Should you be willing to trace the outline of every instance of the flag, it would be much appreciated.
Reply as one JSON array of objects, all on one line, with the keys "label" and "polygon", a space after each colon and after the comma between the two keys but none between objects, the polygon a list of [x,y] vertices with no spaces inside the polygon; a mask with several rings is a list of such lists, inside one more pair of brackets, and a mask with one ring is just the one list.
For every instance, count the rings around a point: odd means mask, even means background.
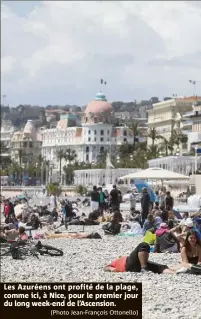
[{"label": "flag", "polygon": [[104,82],[105,86],[107,83],[108,82]]},{"label": "flag", "polygon": [[155,202],[155,194],[151,188],[148,184],[141,180],[135,180],[134,183],[139,192],[141,193],[143,188],[145,188],[143,187],[147,188],[147,190],[150,196],[150,200],[153,202]]},{"label": "flag", "polygon": [[103,79],[102,80],[101,78],[100,83],[103,84]]}]

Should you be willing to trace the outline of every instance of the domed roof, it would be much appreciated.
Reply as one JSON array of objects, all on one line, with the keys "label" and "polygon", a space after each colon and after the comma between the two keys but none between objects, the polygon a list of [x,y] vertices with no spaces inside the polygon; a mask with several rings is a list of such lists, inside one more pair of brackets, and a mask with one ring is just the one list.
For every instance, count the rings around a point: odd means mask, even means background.
[{"label": "domed roof", "polygon": [[85,111],[85,114],[90,114],[88,113],[96,114],[112,112],[112,105],[108,102],[107,101],[106,97],[102,92],[98,92],[100,93],[97,93],[93,101],[89,103]]},{"label": "domed roof", "polygon": [[25,126],[23,131],[23,135],[31,135],[29,136],[33,139],[36,139],[36,128],[32,120],[28,120]]}]

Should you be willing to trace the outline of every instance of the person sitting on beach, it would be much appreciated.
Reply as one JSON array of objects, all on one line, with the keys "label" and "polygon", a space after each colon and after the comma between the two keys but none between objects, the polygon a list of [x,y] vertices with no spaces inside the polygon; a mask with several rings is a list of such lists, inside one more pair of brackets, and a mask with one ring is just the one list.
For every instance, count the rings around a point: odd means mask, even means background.
[{"label": "person sitting on beach", "polygon": [[10,230],[9,228],[5,227],[3,231],[5,235],[5,238],[8,240],[15,240],[17,239],[22,240],[26,240],[28,239],[28,235],[25,232],[25,228],[21,226],[20,226],[18,230],[16,229],[12,229]]},{"label": "person sitting on beach", "polygon": [[123,256],[115,260],[104,268],[105,271],[116,272],[138,272],[145,273],[149,271],[159,274],[173,274],[181,272],[185,269],[185,271],[190,270],[191,266],[196,264],[201,266],[201,244],[198,238],[196,233],[192,231],[188,232],[185,244],[181,252],[181,263],[170,267],[166,265],[156,263],[149,260],[150,246],[146,243],[140,243],[129,256]]},{"label": "person sitting on beach", "polygon": [[184,245],[181,250],[181,256],[183,265],[190,266],[198,264],[201,265],[201,242],[196,231],[194,230],[189,230],[187,234]]},{"label": "person sitting on beach", "polygon": [[152,230],[154,233],[156,228],[155,218],[154,220],[154,215],[150,213],[151,214],[148,214],[147,218],[144,223],[143,228],[143,232],[144,236],[145,234],[148,230]]},{"label": "person sitting on beach", "polygon": [[173,232],[179,233],[176,235],[182,246],[183,244],[184,246],[185,241],[188,231],[193,230],[198,233],[197,234],[200,241],[201,239],[201,234],[197,228],[195,226],[194,228],[193,220],[191,218],[187,218],[184,222],[183,219],[180,224],[171,230]]},{"label": "person sitting on beach", "polygon": [[64,238],[79,239],[101,239],[101,236],[97,233],[85,234],[87,233],[45,233],[45,238],[48,239]]},{"label": "person sitting on beach", "polygon": [[120,233],[121,228],[121,224],[120,224],[123,220],[122,215],[119,211],[115,211],[114,216],[113,214],[113,218],[111,222],[103,226],[103,231],[104,229],[105,234],[110,235],[116,235]]},{"label": "person sitting on beach", "polygon": [[154,214],[155,223],[155,227],[158,229],[159,228],[161,223],[163,222],[161,216],[161,211],[158,209],[154,209],[152,212],[153,216]]},{"label": "person sitting on beach", "polygon": [[154,251],[158,253],[170,252],[175,253],[179,252],[180,250],[180,245],[179,241],[175,235],[170,231],[169,232],[168,225],[165,223],[161,223],[160,226],[160,228],[156,230],[155,235],[156,233],[156,240],[155,247]]}]

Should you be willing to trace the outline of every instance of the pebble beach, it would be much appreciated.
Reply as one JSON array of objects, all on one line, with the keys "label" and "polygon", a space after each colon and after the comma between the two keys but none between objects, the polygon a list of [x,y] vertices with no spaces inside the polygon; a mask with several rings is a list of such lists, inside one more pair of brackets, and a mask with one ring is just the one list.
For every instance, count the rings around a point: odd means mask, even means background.
[{"label": "pebble beach", "polygon": [[[58,257],[40,256],[38,259],[31,256],[27,257],[23,260],[14,260],[9,256],[1,258],[1,282],[130,282],[142,282],[143,286],[143,319],[188,319],[192,318],[197,319],[201,319],[201,280],[200,276],[186,274],[168,275],[159,275],[151,273],[144,274],[138,273],[111,273],[103,271],[104,266],[120,256],[129,255],[132,251],[143,238],[139,236],[133,237],[104,236],[101,226],[85,226],[85,233],[98,232],[102,237],[102,239],[54,239],[42,240],[43,243],[62,249],[64,253],[63,257]],[[150,260],[164,264],[171,265],[177,264],[180,259],[179,254],[156,254],[150,253]],[[81,226],[71,226],[70,231],[75,231],[79,232],[82,228]]]}]

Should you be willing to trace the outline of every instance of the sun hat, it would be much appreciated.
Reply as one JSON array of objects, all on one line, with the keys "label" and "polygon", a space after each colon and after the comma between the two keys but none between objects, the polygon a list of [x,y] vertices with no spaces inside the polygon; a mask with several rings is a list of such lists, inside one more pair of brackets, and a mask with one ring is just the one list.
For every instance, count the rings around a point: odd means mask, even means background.
[{"label": "sun hat", "polygon": [[188,227],[193,227],[193,222],[191,218],[187,218],[185,221],[184,225]]}]

